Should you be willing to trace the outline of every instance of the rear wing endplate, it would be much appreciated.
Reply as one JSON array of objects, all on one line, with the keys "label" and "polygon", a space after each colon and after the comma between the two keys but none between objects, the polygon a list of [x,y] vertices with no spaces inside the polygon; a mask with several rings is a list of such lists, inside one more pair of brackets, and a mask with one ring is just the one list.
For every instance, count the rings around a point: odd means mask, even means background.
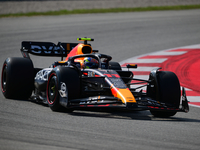
[{"label": "rear wing endplate", "polygon": [[30,58],[29,55],[29,53],[34,55],[41,56],[45,56],[62,57],[66,57],[69,53],[75,46],[79,44],[80,43],[64,43],[58,42],[58,44],[57,45],[53,43],[49,42],[37,42],[27,41],[23,41],[21,44],[21,50],[23,57]]}]

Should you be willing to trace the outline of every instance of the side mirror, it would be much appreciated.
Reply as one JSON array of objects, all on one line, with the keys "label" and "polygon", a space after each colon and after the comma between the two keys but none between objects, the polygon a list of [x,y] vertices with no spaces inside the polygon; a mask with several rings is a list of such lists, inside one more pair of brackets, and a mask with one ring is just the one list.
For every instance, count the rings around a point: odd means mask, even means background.
[{"label": "side mirror", "polygon": [[129,68],[137,68],[137,64],[127,64],[126,67]]}]

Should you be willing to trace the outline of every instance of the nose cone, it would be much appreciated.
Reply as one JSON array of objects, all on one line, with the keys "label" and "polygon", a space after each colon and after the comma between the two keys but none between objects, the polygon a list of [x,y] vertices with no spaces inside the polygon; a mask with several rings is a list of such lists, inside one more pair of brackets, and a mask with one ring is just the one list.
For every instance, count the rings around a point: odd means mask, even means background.
[{"label": "nose cone", "polygon": [[124,89],[120,89],[120,88],[113,87],[112,89],[111,87],[111,91],[113,95],[113,96],[118,98],[121,99],[124,104],[129,103],[136,103],[136,101],[133,95],[129,89],[128,88]]}]

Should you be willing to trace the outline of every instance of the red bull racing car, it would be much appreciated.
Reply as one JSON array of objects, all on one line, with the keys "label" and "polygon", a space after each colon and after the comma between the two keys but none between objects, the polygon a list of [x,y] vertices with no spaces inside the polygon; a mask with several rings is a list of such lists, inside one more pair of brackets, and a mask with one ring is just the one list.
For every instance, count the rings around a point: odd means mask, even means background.
[{"label": "red bull racing car", "polygon": [[[95,41],[90,38],[78,38],[78,40],[84,42],[76,43],[60,43],[56,44],[49,42],[39,42],[23,41],[22,44],[21,50],[23,57],[10,57],[6,59],[2,67],[1,82],[1,87],[3,94],[6,98],[19,99],[32,99],[47,104],[54,111],[61,111],[71,112],[77,109],[110,109],[135,110],[150,110],[153,116],[164,117],[174,116],[178,112],[189,112],[188,102],[186,97],[184,87],[182,90],[182,97],[181,95],[180,84],[178,78],[173,72],[165,71],[159,71],[160,68],[151,71],[148,80],[134,78],[134,71],[130,71],[130,68],[137,68],[137,64],[128,64],[125,71],[117,62],[111,62],[112,56],[101,54],[97,50],[93,50],[92,46],[87,41]],[[30,58],[29,54],[41,56],[56,56],[61,57],[61,61],[54,62],[47,68],[34,68],[32,61]],[[145,86],[147,90],[142,90]],[[133,85],[138,85],[133,88]]]}]

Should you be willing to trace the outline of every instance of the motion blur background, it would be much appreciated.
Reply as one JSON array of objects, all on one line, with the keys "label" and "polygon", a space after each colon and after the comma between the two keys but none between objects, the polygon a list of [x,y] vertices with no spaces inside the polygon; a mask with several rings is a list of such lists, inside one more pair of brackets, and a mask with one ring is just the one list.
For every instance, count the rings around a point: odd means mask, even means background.
[{"label": "motion blur background", "polygon": [[138,7],[159,6],[164,6],[185,5],[191,5],[200,4],[200,0],[57,0],[7,0],[0,0],[0,14],[18,13],[23,12],[21,13],[32,12],[42,12],[51,11],[64,10],[85,9],[90,9],[109,8],[121,8]]}]

